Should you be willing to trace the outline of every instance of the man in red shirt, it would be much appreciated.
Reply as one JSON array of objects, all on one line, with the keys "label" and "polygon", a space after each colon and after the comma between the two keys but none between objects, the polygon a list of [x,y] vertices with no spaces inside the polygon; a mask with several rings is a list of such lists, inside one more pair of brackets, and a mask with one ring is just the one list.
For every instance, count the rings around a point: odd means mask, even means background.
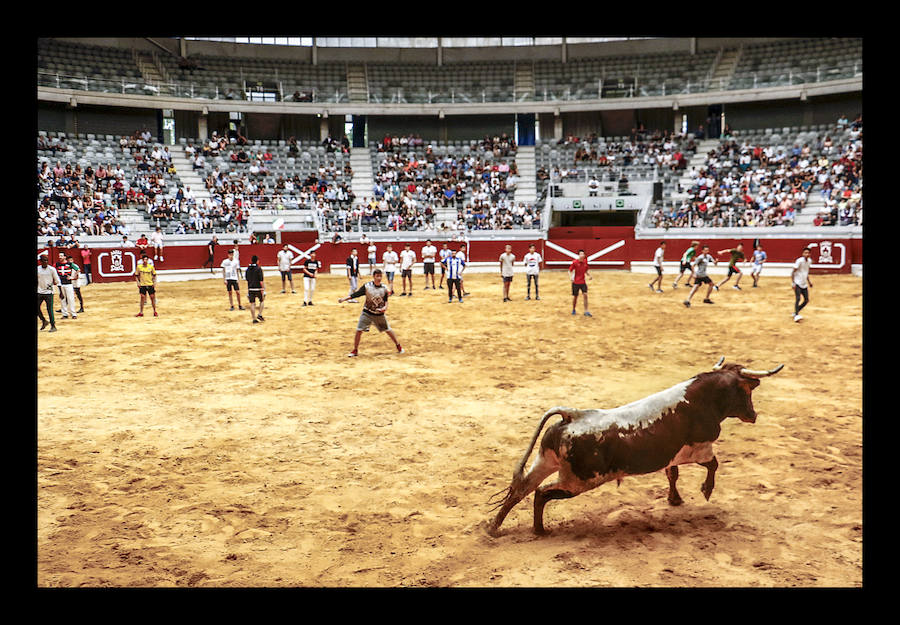
[{"label": "man in red shirt", "polygon": [[588,308],[588,301],[586,279],[593,279],[589,274],[588,260],[587,262],[585,251],[582,249],[578,251],[578,258],[571,263],[568,270],[570,279],[572,283],[573,307],[571,315],[575,315],[579,292],[583,293],[584,305],[584,316],[593,317]]}]

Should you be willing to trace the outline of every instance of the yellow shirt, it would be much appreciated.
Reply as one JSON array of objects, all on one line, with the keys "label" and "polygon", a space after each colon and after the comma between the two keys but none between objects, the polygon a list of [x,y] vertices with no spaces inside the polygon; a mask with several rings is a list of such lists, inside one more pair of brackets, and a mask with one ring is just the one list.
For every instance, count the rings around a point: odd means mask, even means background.
[{"label": "yellow shirt", "polygon": [[154,278],[156,275],[155,267],[149,263],[145,266],[142,262],[137,265],[134,275],[138,276],[138,284],[141,286],[152,286],[154,283]]}]

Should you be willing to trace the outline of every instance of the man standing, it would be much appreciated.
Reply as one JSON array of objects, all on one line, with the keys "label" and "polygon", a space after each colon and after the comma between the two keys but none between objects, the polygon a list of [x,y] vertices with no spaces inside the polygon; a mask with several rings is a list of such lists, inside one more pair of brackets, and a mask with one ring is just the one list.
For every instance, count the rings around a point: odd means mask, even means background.
[{"label": "man standing", "polygon": [[456,289],[459,303],[463,303],[463,293],[461,284],[462,280],[461,276],[465,266],[465,259],[459,255],[452,253],[446,257],[444,264],[446,268],[448,295],[448,303],[452,303],[453,293],[454,286]]},{"label": "man standing", "polygon": [[207,244],[208,257],[207,261],[203,265],[204,268],[208,264],[210,268],[210,273],[213,273],[214,259],[214,251],[217,244],[218,246],[218,241],[217,236],[213,235],[212,239]]},{"label": "man standing", "polygon": [[713,256],[709,254],[709,246],[704,244],[699,255],[695,255],[692,266],[692,274],[694,277],[694,284],[687,299],[683,302],[686,307],[690,307],[692,297],[702,284],[707,284],[708,288],[706,296],[702,303],[712,304],[714,302],[709,298],[714,286],[707,273],[709,263],[717,264],[717,260]]},{"label": "man standing", "polygon": [[752,263],[751,276],[753,280],[753,288],[757,288],[759,278],[763,265],[767,259],[767,253],[764,251],[761,243],[757,243],[756,248],[753,253],[752,258]]},{"label": "man standing", "polygon": [[398,353],[406,353],[392,329],[385,315],[388,306],[389,290],[382,282],[382,273],[381,269],[374,269],[372,276],[372,280],[349,295],[338,300],[339,304],[365,295],[365,301],[364,308],[359,318],[355,336],[353,349],[347,357],[358,357],[358,347],[362,333],[368,331],[370,326],[374,324],[380,332],[386,332],[394,343]]},{"label": "man standing", "polygon": [[[666,245],[666,241],[662,241],[654,252],[653,265],[657,274],[657,278],[652,281],[648,284],[649,288],[657,293],[661,293],[663,292],[661,288],[663,271],[662,270],[663,259]],[[656,287],[654,290],[654,283],[656,283]]]},{"label": "man standing", "polygon": [[447,265],[446,264],[446,259],[454,253],[448,248],[448,244],[445,242],[439,252],[439,260],[441,267],[441,272],[442,272],[439,285],[439,289],[443,289]]},{"label": "man standing", "polygon": [[239,252],[239,243],[238,239],[233,239],[233,246],[232,250],[234,254],[233,259],[237,265],[238,277],[243,279],[242,270],[240,265]]},{"label": "man standing", "polygon": [[[262,268],[258,264],[258,256],[253,255],[245,273],[245,278],[247,282],[248,299],[252,322],[257,323],[265,320],[262,314],[264,305],[265,293],[264,276]],[[256,310],[255,303],[258,299],[259,303],[258,311]]]},{"label": "man standing", "polygon": [[467,297],[469,294],[464,287],[464,279],[463,275],[465,268],[466,263],[468,262],[467,251],[467,244],[463,242],[460,245],[459,249],[455,255],[463,261],[459,276],[459,286],[462,290],[462,294]]},{"label": "man standing", "polygon": [[150,235],[150,243],[154,250],[154,260],[164,261],[163,250],[162,232],[160,227],[156,227],[155,231]]},{"label": "man standing", "polygon": [[377,263],[377,248],[374,242],[369,241],[367,251],[370,275],[373,275],[374,270]]},{"label": "man standing", "polygon": [[155,286],[157,282],[157,276],[155,267],[149,260],[148,254],[145,251],[141,256],[141,260],[138,264],[135,270],[135,277],[139,288],[140,298],[140,309],[136,317],[143,317],[143,310],[147,296],[149,295],[152,305],[154,318],[158,316],[156,304]]},{"label": "man standing", "polygon": [[59,252],[56,270],[60,280],[61,300],[61,310],[62,318],[68,318],[70,315],[73,320],[77,318],[75,306],[75,301],[74,288],[72,284],[72,268],[71,264],[66,258],[64,252]]},{"label": "man standing", "polygon": [[67,254],[66,258],[72,269],[71,280],[74,294],[79,303],[78,313],[84,313],[83,304],[83,298],[81,292],[80,285],[81,271],[71,254]]},{"label": "man standing", "polygon": [[312,300],[316,285],[316,278],[318,270],[321,268],[321,262],[316,259],[316,252],[312,251],[304,263],[301,269],[303,274],[304,292],[304,299],[303,306],[313,306]]},{"label": "man standing", "polygon": [[678,282],[687,270],[689,274],[686,286],[691,286],[691,279],[693,274],[691,272],[693,265],[693,260],[699,246],[699,241],[692,241],[690,245],[683,254],[680,260],[680,271],[673,284],[673,289],[678,287]]},{"label": "man standing", "polygon": [[[809,278],[809,272],[811,263],[810,258],[810,250],[808,247],[803,249],[802,254],[793,264],[791,276],[793,289],[795,294],[795,307],[793,319],[796,323],[800,321],[804,318],[798,313],[809,303],[809,296],[808,289],[813,286]],[[800,303],[801,298],[804,300]]]},{"label": "man standing", "polygon": [[50,332],[56,332],[54,313],[53,296],[53,287],[61,284],[57,270],[49,265],[48,253],[45,253],[40,255],[40,264],[37,270],[37,296],[38,306],[37,315],[42,323],[40,330],[44,330],[48,324],[42,313],[41,308],[42,302],[46,306],[49,318]]},{"label": "man standing", "polygon": [[291,286],[291,293],[295,293],[292,278],[292,266],[293,254],[289,249],[288,244],[284,244],[282,249],[277,254],[277,262],[279,271],[281,275],[282,287],[281,294],[286,293],[286,281],[289,281]]},{"label": "man standing", "polygon": [[227,251],[228,257],[222,261],[221,266],[223,270],[223,278],[229,298],[230,310],[234,310],[232,291],[235,293],[240,311],[244,309],[240,302],[239,279],[239,263],[234,259],[235,253],[234,248]]},{"label": "man standing", "polygon": [[388,287],[392,296],[394,294],[393,285],[393,280],[396,270],[396,266],[399,261],[397,253],[392,250],[392,244],[387,244],[386,250],[382,258],[384,274],[388,282]]},{"label": "man standing", "polygon": [[741,290],[739,284],[741,278],[743,274],[736,264],[740,260],[744,260],[745,256],[742,250],[742,243],[738,243],[735,248],[717,251],[717,256],[730,252],[731,255],[728,267],[728,273],[725,279],[713,286],[717,292],[721,286],[728,282],[733,274],[737,274],[736,284],[732,287],[737,290]]},{"label": "man standing", "polygon": [[592,276],[589,275],[589,268],[585,251],[581,248],[578,252],[578,258],[571,263],[568,269],[569,277],[572,284],[573,306],[571,314],[575,316],[578,297],[578,293],[583,293],[584,309],[584,316],[593,317],[588,308],[588,291],[586,279],[592,280]]},{"label": "man standing", "polygon": [[[347,275],[350,287],[349,292],[351,294],[356,291],[358,287],[359,265],[358,253],[357,248],[352,248],[350,256],[346,259]],[[356,299],[350,299],[349,301],[356,303]]]},{"label": "man standing", "polygon": [[437,254],[437,248],[433,245],[431,240],[427,239],[425,245],[422,249],[424,273],[425,277],[425,290],[429,289],[428,283],[430,274],[431,285],[430,289],[435,290],[435,258]]},{"label": "man standing", "polygon": [[416,260],[416,254],[411,248],[410,244],[406,243],[403,251],[401,251],[400,256],[402,285],[403,291],[400,296],[407,296],[406,290],[407,278],[409,281],[409,296],[413,296],[412,289],[413,285],[412,274],[412,270]]},{"label": "man standing", "polygon": [[541,255],[536,252],[535,244],[530,244],[528,253],[524,256],[523,260],[526,268],[525,270],[527,281],[527,293],[526,300],[530,300],[531,284],[534,280],[535,300],[540,300],[539,293],[538,279],[540,270],[540,266],[542,259]]},{"label": "man standing", "polygon": [[84,273],[86,280],[86,284],[91,284],[92,279],[91,270],[91,253],[89,248],[85,247],[80,249],[80,253],[82,258],[82,262],[84,269]]},{"label": "man standing", "polygon": [[515,254],[512,253],[512,246],[507,244],[504,251],[499,258],[500,270],[503,286],[503,302],[511,301],[509,295],[509,291],[514,275],[514,270]]}]

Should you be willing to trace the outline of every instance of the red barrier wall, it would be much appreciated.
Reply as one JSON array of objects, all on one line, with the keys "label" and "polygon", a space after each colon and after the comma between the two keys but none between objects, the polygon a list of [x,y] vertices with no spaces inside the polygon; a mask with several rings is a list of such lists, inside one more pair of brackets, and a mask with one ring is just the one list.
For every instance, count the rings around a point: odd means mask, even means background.
[{"label": "red barrier wall", "polygon": [[[533,243],[542,255],[548,268],[565,268],[579,249],[584,249],[593,268],[629,269],[634,261],[650,261],[661,239],[635,239],[633,229],[626,227],[587,227],[583,228],[552,228],[546,241],[535,236],[533,240],[502,241],[474,241],[469,243],[469,262],[496,262],[508,243],[519,260],[528,252],[529,244]],[[812,266],[814,273],[850,273],[852,264],[862,264],[862,238],[808,239],[762,239],[762,243],[771,263],[789,263],[796,260],[804,246],[812,246]],[[91,248],[92,278],[95,282],[133,280],[134,264],[140,260],[140,250],[136,248]],[[282,233],[282,244],[238,245],[242,267],[246,266],[253,255],[257,255],[262,266],[276,266],[276,255],[284,243],[290,245],[295,256],[295,267],[299,266],[300,252],[306,252],[315,246],[317,232]],[[206,243],[192,246],[167,246],[164,251],[165,261],[154,261],[158,270],[201,269],[208,258]],[[315,250],[325,272],[333,265],[343,265],[353,246],[358,249],[361,264],[367,264],[367,245],[359,244],[357,240],[335,244],[322,242]],[[696,240],[709,245],[712,253],[733,247],[740,241],[749,260],[752,253],[753,239],[734,239],[697,236]],[[691,238],[667,238],[666,261],[677,261],[690,243]],[[233,244],[227,237],[220,237],[213,259],[214,268],[218,269]],[[445,241],[451,249],[458,249],[458,244],[445,235],[436,235],[432,241],[439,251]],[[425,240],[409,238],[409,242],[420,263]],[[387,247],[386,242],[376,242],[378,263]],[[50,246],[37,251],[50,251],[51,264],[55,264],[58,250]],[[394,251],[400,253],[407,240],[391,241]],[[80,250],[72,254],[77,264],[82,265]],[[397,236],[402,237],[408,233],[399,232]]]}]

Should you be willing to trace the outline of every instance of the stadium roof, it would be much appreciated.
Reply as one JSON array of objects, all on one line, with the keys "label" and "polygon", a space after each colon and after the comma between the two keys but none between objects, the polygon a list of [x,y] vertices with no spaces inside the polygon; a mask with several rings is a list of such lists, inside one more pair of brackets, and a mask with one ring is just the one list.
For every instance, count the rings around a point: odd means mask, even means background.
[{"label": "stadium roof", "polygon": [[[314,41],[317,47],[373,47],[396,48],[436,48],[440,40],[436,37],[253,37],[185,37],[185,39],[195,40],[218,41],[234,43],[301,46],[312,46]],[[484,47],[507,46],[559,45],[563,43],[564,37],[444,37],[440,39],[441,47]],[[633,39],[645,39],[650,37],[578,37],[576,38],[565,38],[565,42],[570,44],[583,43],[595,43]]]}]

